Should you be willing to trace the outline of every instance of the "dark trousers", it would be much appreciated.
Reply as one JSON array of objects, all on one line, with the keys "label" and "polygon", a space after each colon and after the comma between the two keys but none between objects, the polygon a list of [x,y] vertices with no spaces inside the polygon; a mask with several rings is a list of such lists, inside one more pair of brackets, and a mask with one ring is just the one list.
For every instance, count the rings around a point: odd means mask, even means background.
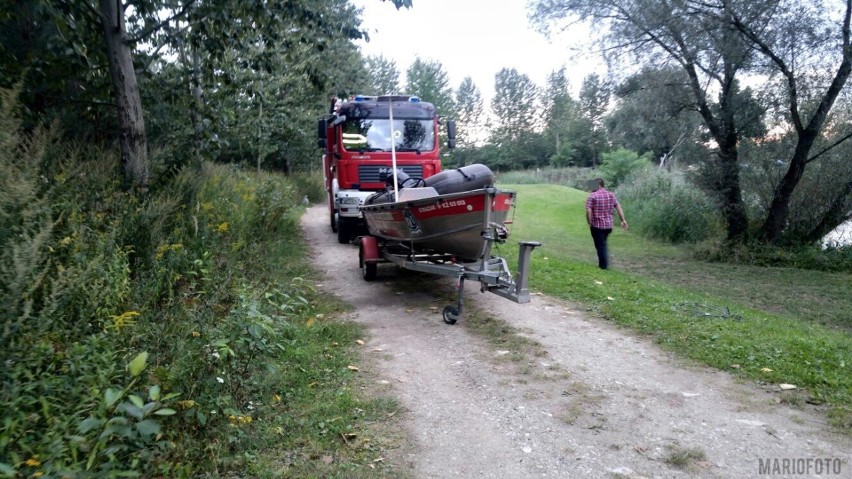
[{"label": "dark trousers", "polygon": [[607,269],[608,265],[607,238],[612,231],[612,229],[603,229],[592,227],[590,227],[591,235],[594,241],[595,249],[596,249],[600,268],[603,269]]}]

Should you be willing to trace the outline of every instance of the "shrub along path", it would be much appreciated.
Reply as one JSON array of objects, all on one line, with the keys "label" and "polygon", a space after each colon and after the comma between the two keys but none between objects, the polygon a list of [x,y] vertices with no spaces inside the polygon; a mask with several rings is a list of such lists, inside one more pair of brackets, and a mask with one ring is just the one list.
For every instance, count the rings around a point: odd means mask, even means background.
[{"label": "shrub along path", "polygon": [[[849,474],[847,452],[852,446],[851,438],[831,431],[820,414],[777,402],[783,397],[777,387],[769,391],[738,382],[728,374],[691,364],[663,351],[648,338],[636,335],[600,318],[594,307],[580,306],[551,297],[537,296],[531,304],[518,305],[492,295],[480,294],[473,284],[467,289],[465,317],[454,327],[443,324],[439,310],[452,300],[452,280],[404,272],[386,265],[379,268],[379,281],[364,283],[357,267],[358,247],[338,244],[328,225],[324,206],[314,206],[301,218],[306,241],[312,248],[311,262],[326,276],[319,288],[354,306],[349,319],[367,328],[360,374],[375,375],[375,392],[397,396],[401,406],[398,417],[408,435],[398,446],[382,450],[381,468],[388,476],[443,477],[752,477],[759,474],[762,461],[795,457],[838,459],[830,464]],[[561,262],[551,271],[548,245],[536,254],[536,289],[557,269],[572,275],[571,266]],[[597,276],[590,282],[606,296],[620,297],[609,282],[618,275]],[[501,251],[508,256],[513,248],[503,246]],[[525,234],[513,239],[534,238]]]}]

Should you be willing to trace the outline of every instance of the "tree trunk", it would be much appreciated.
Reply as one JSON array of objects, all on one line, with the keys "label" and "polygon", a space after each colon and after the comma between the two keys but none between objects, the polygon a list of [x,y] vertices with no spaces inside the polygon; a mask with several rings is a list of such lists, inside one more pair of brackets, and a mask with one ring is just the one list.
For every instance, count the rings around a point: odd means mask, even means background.
[{"label": "tree trunk", "polygon": [[705,92],[700,88],[694,69],[687,71],[692,80],[692,88],[699,107],[699,111],[718,146],[718,156],[720,164],[720,170],[716,190],[722,199],[722,211],[727,227],[727,240],[731,242],[745,242],[748,238],[748,218],[745,206],[743,202],[739,174],[738,137],[732,101],[735,69],[726,63],[725,68],[725,78],[719,101],[720,112],[715,116],[706,100]]},{"label": "tree trunk", "polygon": [[262,133],[263,111],[263,102],[262,95],[260,99],[259,110],[258,125],[257,164],[256,164],[258,176],[261,172],[261,165],[263,157],[263,150]]},{"label": "tree trunk", "polygon": [[807,240],[811,242],[817,242],[841,224],[850,219],[850,214],[847,206],[847,199],[852,193],[852,181],[848,181],[840,192],[834,199],[828,210],[823,216],[820,222],[808,235]]},{"label": "tree trunk", "polygon": [[127,39],[123,7],[120,0],[100,0],[99,4],[110,73],[113,86],[120,132],[119,137],[121,156],[121,172],[126,187],[146,188],[148,181],[148,166],[147,147],[142,105],[133,63],[131,49]]},{"label": "tree trunk", "polygon": [[734,242],[741,242],[747,239],[748,227],[747,214],[742,199],[739,177],[738,153],[736,145],[736,138],[734,138],[733,144],[719,145],[720,150],[718,154],[721,166],[721,174],[719,180],[718,190],[723,199],[723,206],[722,210],[727,226],[727,240]]},{"label": "tree trunk", "polygon": [[193,138],[192,142],[193,148],[193,161],[196,166],[201,165],[201,156],[203,132],[202,112],[204,104],[204,99],[201,80],[201,65],[200,56],[197,46],[191,44],[191,74],[190,78],[191,92],[193,99],[190,113],[193,126]]},{"label": "tree trunk", "polygon": [[775,189],[772,201],[770,205],[767,217],[760,230],[759,237],[760,241],[767,243],[773,243],[780,237],[786,225],[789,212],[789,205],[794,191],[805,171],[805,158],[810,148],[812,141],[806,146],[802,144],[801,137],[786,173]]}]

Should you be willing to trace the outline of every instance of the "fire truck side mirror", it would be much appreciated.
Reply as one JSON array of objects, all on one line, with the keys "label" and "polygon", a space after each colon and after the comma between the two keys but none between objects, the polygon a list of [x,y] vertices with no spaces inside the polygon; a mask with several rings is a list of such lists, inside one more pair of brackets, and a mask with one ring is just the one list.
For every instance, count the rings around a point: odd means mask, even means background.
[{"label": "fire truck side mirror", "polygon": [[456,147],[456,122],[453,120],[447,120],[447,130],[448,142],[447,146],[451,149]]},{"label": "fire truck side mirror", "polygon": [[317,126],[317,134],[318,138],[317,145],[320,148],[327,148],[327,119],[319,119]]}]

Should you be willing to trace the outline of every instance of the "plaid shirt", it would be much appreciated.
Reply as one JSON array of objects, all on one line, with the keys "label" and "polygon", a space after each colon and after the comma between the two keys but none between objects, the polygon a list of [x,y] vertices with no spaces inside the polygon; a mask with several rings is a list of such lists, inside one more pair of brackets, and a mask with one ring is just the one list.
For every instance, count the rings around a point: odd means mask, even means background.
[{"label": "plaid shirt", "polygon": [[591,226],[600,229],[613,229],[613,209],[619,205],[615,195],[603,188],[599,189],[591,193],[588,197],[585,205],[586,209],[591,209],[592,213],[592,219]]}]

